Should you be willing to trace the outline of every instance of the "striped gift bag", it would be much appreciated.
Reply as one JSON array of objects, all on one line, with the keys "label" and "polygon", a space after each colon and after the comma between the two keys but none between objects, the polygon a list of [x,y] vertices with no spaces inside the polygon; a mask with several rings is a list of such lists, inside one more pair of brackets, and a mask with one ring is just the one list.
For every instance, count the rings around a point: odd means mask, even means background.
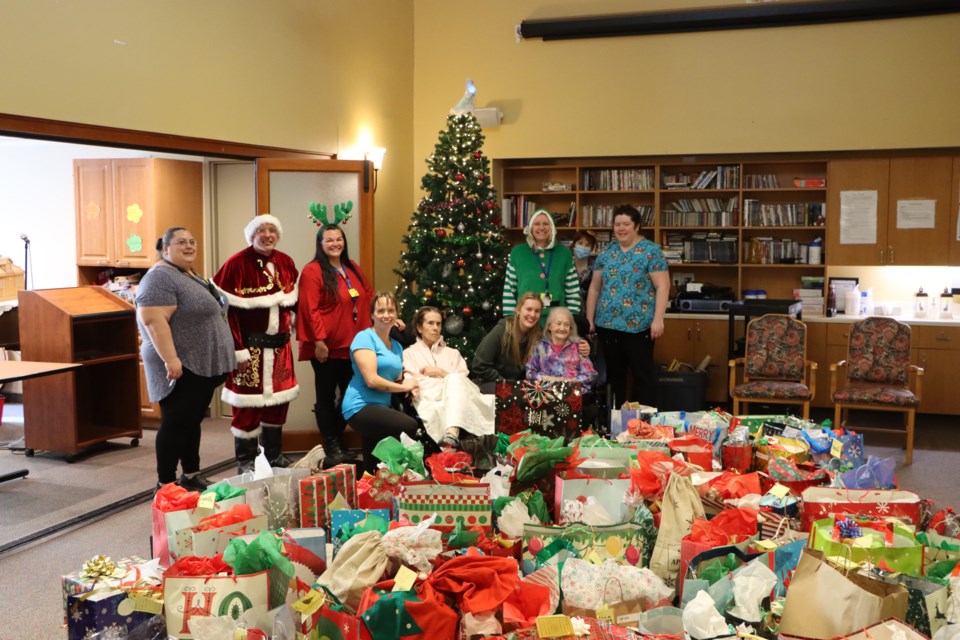
[{"label": "striped gift bag", "polygon": [[459,522],[464,527],[479,527],[488,532],[492,527],[492,507],[488,484],[460,482],[448,484],[426,481],[403,482],[401,492],[397,499],[399,515],[405,517],[415,525],[436,513],[438,517],[433,527],[442,531],[452,531]]}]

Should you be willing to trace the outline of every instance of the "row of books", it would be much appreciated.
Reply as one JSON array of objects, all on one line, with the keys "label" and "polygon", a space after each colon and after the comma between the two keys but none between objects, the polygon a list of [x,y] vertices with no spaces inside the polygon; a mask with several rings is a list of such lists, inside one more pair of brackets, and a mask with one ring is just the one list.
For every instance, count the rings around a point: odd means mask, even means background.
[{"label": "row of books", "polygon": [[736,235],[713,232],[699,232],[690,234],[668,233],[666,237],[666,245],[663,249],[664,256],[668,263],[711,263],[732,264],[737,262],[738,248],[738,240]]},{"label": "row of books", "polygon": [[738,189],[740,182],[740,165],[719,165],[715,168],[702,170],[698,173],[662,174],[662,187],[669,189]]},{"label": "row of books", "polygon": [[776,239],[768,237],[753,237],[745,248],[744,262],[754,264],[792,264],[800,262],[800,243],[792,239]]},{"label": "row of books", "polygon": [[825,226],[825,203],[764,203],[754,199],[744,199],[743,206],[745,226]]},{"label": "row of books", "polygon": [[779,188],[778,178],[776,174],[747,174],[744,179],[744,188],[751,189],[768,189]]},{"label": "row of books", "polygon": [[737,210],[737,197],[727,199],[717,198],[693,198],[691,199],[683,198],[670,202],[664,210],[665,212],[670,211],[679,211],[683,212],[696,211],[728,212]]},{"label": "row of books", "polygon": [[[613,222],[613,213],[617,207],[613,205],[585,205],[580,208],[582,216],[581,221],[582,226],[593,227],[612,226]],[[654,222],[654,210],[652,206],[646,205],[635,205],[640,214],[641,222],[641,227],[646,228],[652,227]]]},{"label": "row of books", "polygon": [[737,226],[739,222],[739,216],[737,210],[716,212],[712,211],[663,211],[661,217],[661,226],[702,226],[725,227]]},{"label": "row of books", "polygon": [[582,174],[583,190],[590,191],[638,191],[653,190],[655,185],[654,169],[609,169],[585,170]]}]

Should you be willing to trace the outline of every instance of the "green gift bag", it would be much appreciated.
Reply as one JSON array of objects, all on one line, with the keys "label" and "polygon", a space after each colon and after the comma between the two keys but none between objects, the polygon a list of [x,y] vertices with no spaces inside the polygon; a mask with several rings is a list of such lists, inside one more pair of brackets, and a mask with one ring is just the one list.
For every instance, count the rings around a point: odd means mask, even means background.
[{"label": "green gift bag", "polygon": [[[922,575],[923,567],[923,548],[909,528],[887,521],[850,518],[860,529],[862,536],[852,539],[853,543],[835,539],[834,530],[837,516],[815,521],[811,533],[809,546],[823,552],[828,557],[839,557],[858,563],[868,561],[872,564],[880,566],[882,561],[891,570],[918,577]],[[882,527],[883,531],[873,528],[873,526]]]}]

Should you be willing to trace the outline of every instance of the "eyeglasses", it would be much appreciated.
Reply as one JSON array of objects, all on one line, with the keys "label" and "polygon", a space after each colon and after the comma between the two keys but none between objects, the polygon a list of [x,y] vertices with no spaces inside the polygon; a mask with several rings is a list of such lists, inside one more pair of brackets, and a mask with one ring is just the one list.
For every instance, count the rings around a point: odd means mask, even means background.
[{"label": "eyeglasses", "polygon": [[194,247],[198,245],[198,241],[195,239],[187,239],[181,238],[179,239],[173,240],[170,244],[180,247],[185,246],[189,246]]}]

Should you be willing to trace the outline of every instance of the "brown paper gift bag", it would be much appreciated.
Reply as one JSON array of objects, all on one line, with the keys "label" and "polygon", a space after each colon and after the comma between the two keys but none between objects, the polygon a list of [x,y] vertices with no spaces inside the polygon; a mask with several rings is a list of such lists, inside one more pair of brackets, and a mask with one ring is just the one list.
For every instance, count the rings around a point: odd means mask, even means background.
[{"label": "brown paper gift bag", "polygon": [[909,593],[902,586],[882,582],[856,573],[837,568],[825,560],[824,553],[807,547],[803,552],[788,589],[779,631],[782,635],[826,640],[839,635],[847,635],[891,617],[905,618]]}]

